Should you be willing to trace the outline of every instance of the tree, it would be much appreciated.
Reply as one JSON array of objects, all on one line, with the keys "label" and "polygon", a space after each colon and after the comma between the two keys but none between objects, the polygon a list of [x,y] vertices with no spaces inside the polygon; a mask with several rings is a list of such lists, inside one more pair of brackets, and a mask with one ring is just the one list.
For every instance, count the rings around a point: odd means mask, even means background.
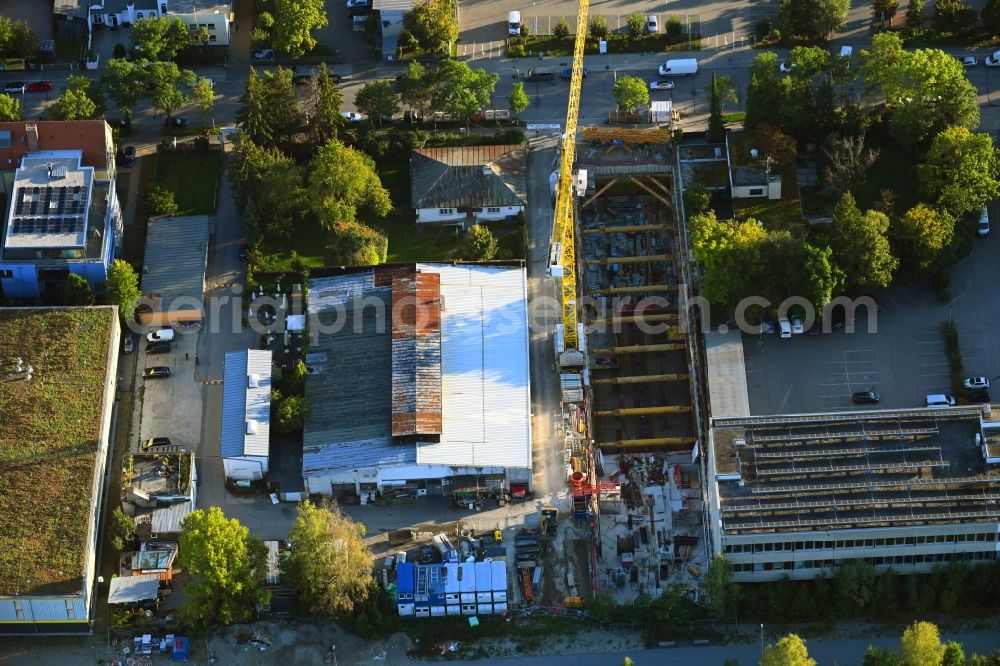
[{"label": "tree", "polygon": [[0,16],[0,55],[11,55],[8,50],[12,40],[14,31],[11,19],[5,16]]},{"label": "tree", "polygon": [[898,0],[873,0],[873,21],[877,21],[881,23],[885,21],[890,21],[898,13]]},{"label": "tree", "polygon": [[862,666],[898,666],[899,662],[895,655],[888,649],[877,648],[873,646],[869,645],[864,655]]},{"label": "tree", "polygon": [[823,48],[815,46],[796,46],[789,51],[787,62],[790,66],[789,76],[797,79],[806,80],[812,79],[819,74],[828,71],[831,66],[831,55],[829,51]]},{"label": "tree", "polygon": [[879,153],[879,149],[865,148],[865,135],[841,137],[835,134],[828,144],[823,146],[823,152],[826,162],[824,173],[827,191],[832,195],[838,197],[860,185],[866,173],[876,160]]},{"label": "tree", "polygon": [[630,39],[635,40],[640,38],[645,34],[646,24],[646,20],[644,15],[638,12],[636,12],[629,15],[627,21],[627,28]]},{"label": "tree", "polygon": [[992,36],[1000,35],[1000,0],[987,0],[987,1],[981,13],[981,19],[989,34]]},{"label": "tree", "polygon": [[[554,36],[560,41],[564,41],[569,37],[570,31],[570,27],[565,18],[560,18],[558,22],[552,28]],[[996,2],[1000,0],[992,0]]]},{"label": "tree", "polygon": [[725,141],[725,125],[722,114],[722,105],[719,88],[717,84],[717,76],[713,70],[710,87],[710,112],[708,130],[708,141],[715,143],[721,143]]},{"label": "tree", "polygon": [[59,298],[62,305],[75,306],[82,306],[94,304],[95,299],[88,281],[81,275],[74,273],[69,273],[65,280],[61,283],[59,291]]},{"label": "tree", "polygon": [[900,650],[903,663],[907,666],[940,666],[942,661],[945,648],[941,643],[937,626],[928,622],[920,621],[912,624],[904,630],[900,642]]},{"label": "tree", "polygon": [[304,393],[305,380],[308,373],[308,369],[304,361],[300,359],[293,367],[287,378],[288,389],[291,394],[300,395]]},{"label": "tree", "polygon": [[628,656],[626,656],[623,661],[622,666],[634,666],[634,663],[632,659]]},{"label": "tree", "polygon": [[171,18],[164,16],[146,18],[137,21],[131,25],[131,40],[134,48],[143,58],[153,61],[161,60],[166,61],[172,60],[182,51],[189,47],[191,43],[187,27],[183,20],[177,17]]},{"label": "tree", "polygon": [[941,666],[965,666],[966,662],[965,654],[961,644],[954,641],[950,641],[945,644]]},{"label": "tree", "polygon": [[[862,293],[888,287],[899,261],[892,254],[887,235],[890,220],[884,213],[874,210],[861,213],[851,192],[845,192],[834,209],[830,240],[837,263],[845,272],[849,286]],[[852,599],[841,604],[842,614],[854,616],[859,615],[868,603],[874,579],[874,573],[865,567],[862,581],[861,573],[854,564],[845,564],[838,572],[838,584],[843,578],[845,594]]]},{"label": "tree", "polygon": [[481,69],[473,70],[464,61],[444,60],[437,67],[434,78],[434,85],[431,95],[431,107],[457,118],[467,118],[489,105],[496,85],[499,80],[499,74],[490,74]]},{"label": "tree", "polygon": [[160,185],[154,185],[147,190],[145,197],[145,201],[148,213],[153,216],[166,215],[173,215],[177,213],[178,209],[174,192]]},{"label": "tree", "polygon": [[711,208],[711,195],[705,186],[696,182],[692,182],[684,188],[683,195],[684,210],[688,218],[705,213]]},{"label": "tree", "polygon": [[727,559],[721,553],[712,561],[706,573],[704,587],[710,604],[717,619],[721,621],[734,621],[741,591],[738,585],[732,581],[731,567]]},{"label": "tree", "polygon": [[133,518],[124,513],[122,507],[118,504],[112,513],[110,529],[109,529],[111,545],[114,551],[123,551],[127,545],[131,545],[135,537],[136,525]]},{"label": "tree", "polygon": [[643,79],[627,75],[619,76],[613,87],[613,94],[619,107],[629,113],[635,113],[640,107],[649,106],[649,87]]},{"label": "tree", "polygon": [[368,155],[347,146],[336,140],[331,140],[318,150],[310,165],[308,195],[314,212],[323,226],[332,230],[338,222],[355,222],[358,207],[366,207],[374,216],[383,217],[391,210],[392,204],[387,190],[382,186],[373,161]]},{"label": "tree", "polygon": [[964,127],[949,127],[935,137],[917,170],[921,190],[928,201],[936,202],[937,207],[956,215],[980,209],[1000,194],[1000,184],[997,180],[998,166],[998,156],[991,137],[985,133],[974,134]]},{"label": "tree", "polygon": [[386,80],[378,80],[365,84],[357,94],[355,100],[355,104],[359,110],[367,115],[369,119],[380,125],[385,118],[390,118],[400,111],[396,93],[393,89],[392,83]]},{"label": "tree", "polygon": [[404,15],[404,27],[416,40],[420,47],[426,50],[436,50],[446,47],[458,39],[459,29],[455,11],[455,7],[452,0],[427,0],[414,5],[412,10]]},{"label": "tree", "polygon": [[591,36],[597,39],[602,39],[608,35],[608,26],[606,18],[601,15],[595,15],[591,17],[589,25],[589,31]]},{"label": "tree", "polygon": [[760,123],[754,133],[756,145],[766,159],[770,159],[774,167],[778,170],[787,168],[794,164],[797,156],[797,148],[795,140],[770,123]]},{"label": "tree", "polygon": [[236,121],[241,130],[255,143],[263,147],[285,146],[291,143],[292,138],[299,132],[302,125],[302,118],[299,108],[291,71],[280,67],[274,72],[268,72],[262,77],[258,76],[254,68],[250,68],[244,93],[241,99],[241,105],[236,114]]},{"label": "tree", "polygon": [[967,5],[961,0],[935,0],[934,28],[940,32],[961,34],[969,32],[975,25],[978,17],[976,11]]},{"label": "tree", "polygon": [[107,94],[125,118],[131,118],[133,110],[145,93],[145,73],[142,68],[127,60],[118,58],[107,61],[101,76],[101,83]]},{"label": "tree", "polygon": [[823,39],[833,32],[843,29],[846,24],[851,0],[779,0],[778,9],[778,21],[783,35],[804,37],[810,39]]},{"label": "tree", "polygon": [[295,222],[302,213],[305,196],[302,186],[302,171],[292,158],[285,155],[277,147],[263,147],[256,144],[247,136],[241,134],[236,142],[233,161],[228,173],[235,203],[246,221],[250,235],[251,246],[265,240],[273,241],[291,234]]},{"label": "tree", "polygon": [[325,255],[328,265],[376,265],[385,262],[387,256],[388,240],[383,234],[362,223],[354,221],[339,221],[330,226],[331,236],[331,241],[325,248]]},{"label": "tree", "polygon": [[126,318],[130,318],[141,296],[138,274],[128,262],[122,259],[115,259],[108,268],[106,284],[106,290],[109,303],[118,306],[120,315]]},{"label": "tree", "polygon": [[912,148],[951,125],[974,129],[979,125],[978,92],[966,77],[961,63],[949,54],[937,49],[903,50],[899,36],[889,31],[872,36],[872,50],[862,52],[862,73],[867,85],[883,95],[891,112],[889,127],[890,134],[905,147]]},{"label": "tree", "polygon": [[925,21],[925,0],[909,0],[907,10],[905,16],[905,25],[908,29],[913,30],[921,28]]},{"label": "tree", "polygon": [[271,44],[274,48],[294,59],[303,56],[317,45],[313,32],[328,25],[328,21],[323,0],[276,0]]},{"label": "tree", "polygon": [[147,75],[147,80],[152,89],[150,96],[150,102],[152,107],[165,113],[167,119],[169,120],[175,110],[188,103],[189,97],[182,89],[182,87],[190,88],[194,86],[196,77],[192,71],[179,69],[175,62],[165,62],[157,61],[145,63],[145,68]]},{"label": "tree", "polygon": [[304,396],[294,395],[283,396],[277,389],[273,389],[271,395],[272,402],[271,407],[274,417],[275,430],[279,433],[292,433],[303,429],[309,410],[309,406],[307,400]]},{"label": "tree", "polygon": [[523,82],[515,82],[512,87],[512,91],[508,97],[508,103],[511,111],[515,118],[516,118],[527,109],[530,103],[530,99],[525,91]]},{"label": "tree", "polygon": [[20,100],[9,95],[0,93],[0,121],[9,122],[22,120],[23,116],[21,104]]},{"label": "tree", "polygon": [[343,98],[339,87],[330,74],[325,63],[321,63],[318,68],[316,76],[316,96],[310,125],[313,131],[315,143],[319,145],[337,136],[344,119],[340,116]]},{"label": "tree", "polygon": [[774,123],[775,108],[783,97],[783,88],[779,75],[779,66],[777,54],[770,51],[765,51],[757,54],[749,70],[750,78],[746,98],[746,104],[745,127],[749,130],[756,128],[761,122]]},{"label": "tree", "polygon": [[760,662],[760,666],[816,666],[816,661],[809,657],[807,649],[803,640],[795,634],[790,634],[780,639],[776,645],[770,645],[765,649]]},{"label": "tree", "polygon": [[913,207],[896,222],[894,229],[894,238],[900,247],[901,253],[915,269],[922,271],[930,267],[940,252],[951,243],[956,219],[949,214],[921,203]]},{"label": "tree", "polygon": [[[49,108],[49,115],[54,119],[67,121],[72,120],[82,120],[96,118],[101,110],[98,106],[97,101],[91,96],[91,80],[83,76],[71,76],[67,78],[65,90],[58,100]],[[96,94],[97,99],[103,101],[100,95]]]},{"label": "tree", "polygon": [[211,82],[208,78],[200,77],[197,80],[193,89],[193,98],[198,107],[204,127],[207,118],[211,116],[214,108],[214,90]]},{"label": "tree", "polygon": [[884,574],[878,577],[876,584],[872,602],[872,607],[877,617],[893,618],[898,608],[898,578],[894,569],[890,567]]},{"label": "tree", "polygon": [[33,26],[27,20],[15,20],[5,19],[4,24],[0,26],[0,51],[3,56],[28,59],[34,57],[38,48],[39,41]]},{"label": "tree", "polygon": [[420,62],[414,60],[408,63],[398,83],[398,91],[401,102],[411,108],[418,110],[422,116],[429,105],[434,87],[434,74],[426,69]]},{"label": "tree", "polygon": [[874,590],[875,578],[875,573],[872,567],[858,560],[848,560],[836,570],[834,581],[835,601],[838,613],[845,617],[858,617],[864,614],[870,604]]},{"label": "tree", "polygon": [[467,231],[458,252],[460,258],[465,261],[489,261],[494,259],[499,249],[499,242],[487,226],[479,224],[474,224]]},{"label": "tree", "polygon": [[271,593],[261,587],[267,572],[267,549],[261,541],[250,534],[248,529],[235,519],[227,519],[220,508],[213,507],[207,510],[198,509],[187,515],[181,523],[180,545],[177,558],[179,565],[185,568],[192,578],[185,587],[187,600],[181,612],[188,622],[203,625],[217,623],[226,625],[249,620],[253,603],[268,603]]},{"label": "tree", "polygon": [[289,531],[289,538],[294,545],[282,563],[282,570],[288,576],[296,590],[299,598],[311,612],[339,616],[349,616],[372,595],[375,587],[372,575],[373,556],[364,543],[365,527],[342,515],[335,503],[316,505],[307,500],[299,504],[295,521]]}]

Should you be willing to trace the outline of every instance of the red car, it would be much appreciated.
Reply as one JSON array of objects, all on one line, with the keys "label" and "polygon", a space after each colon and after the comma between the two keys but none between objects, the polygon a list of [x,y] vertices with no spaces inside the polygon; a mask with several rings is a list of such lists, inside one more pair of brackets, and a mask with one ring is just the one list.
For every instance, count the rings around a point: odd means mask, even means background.
[{"label": "red car", "polygon": [[45,92],[53,90],[53,82],[46,80],[42,81],[38,81],[34,82],[28,84],[27,89],[28,92]]}]

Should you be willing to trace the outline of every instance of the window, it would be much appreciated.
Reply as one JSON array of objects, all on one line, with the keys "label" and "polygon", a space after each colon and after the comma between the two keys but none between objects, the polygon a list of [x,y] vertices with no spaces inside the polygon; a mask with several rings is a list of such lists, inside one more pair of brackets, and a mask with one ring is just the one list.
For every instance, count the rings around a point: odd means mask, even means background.
[{"label": "window", "polygon": [[209,41],[212,42],[218,41],[215,35],[210,35],[209,37]]},{"label": "window", "polygon": [[488,213],[498,213],[500,212],[500,208],[498,207],[488,207],[487,210]]},{"label": "window", "polygon": [[208,24],[208,30],[213,31],[217,28],[216,27],[214,23],[212,24]]},{"label": "window", "polygon": [[454,209],[450,208],[440,208],[439,210],[439,214],[442,215],[450,215],[454,213]]},{"label": "window", "polygon": [[0,148],[10,148],[12,145],[12,132],[7,130],[3,131],[0,131]]},{"label": "window", "polygon": [[764,196],[764,188],[750,188],[748,191],[748,196]]}]

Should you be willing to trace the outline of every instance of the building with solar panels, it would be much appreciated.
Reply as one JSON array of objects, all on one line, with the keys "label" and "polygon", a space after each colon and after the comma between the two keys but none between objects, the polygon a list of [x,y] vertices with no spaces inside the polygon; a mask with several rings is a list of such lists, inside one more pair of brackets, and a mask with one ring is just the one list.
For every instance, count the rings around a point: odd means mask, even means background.
[{"label": "building with solar panels", "polygon": [[84,163],[84,149],[31,152],[24,154],[15,172],[9,193],[0,260],[0,286],[8,303],[31,303],[41,300],[49,300],[71,272],[85,277],[95,294],[104,292],[108,267],[114,258],[122,233],[121,213],[112,170],[98,168]]}]

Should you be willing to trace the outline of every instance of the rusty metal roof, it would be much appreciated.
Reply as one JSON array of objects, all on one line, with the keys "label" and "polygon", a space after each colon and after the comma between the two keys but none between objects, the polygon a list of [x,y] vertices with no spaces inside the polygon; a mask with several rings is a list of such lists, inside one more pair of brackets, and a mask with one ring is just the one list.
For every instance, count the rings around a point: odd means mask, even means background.
[{"label": "rusty metal roof", "polygon": [[433,273],[418,273],[412,271],[407,275],[397,275],[392,282],[392,433],[394,437],[414,435],[440,435],[442,431],[441,388],[441,322],[440,275]]}]

